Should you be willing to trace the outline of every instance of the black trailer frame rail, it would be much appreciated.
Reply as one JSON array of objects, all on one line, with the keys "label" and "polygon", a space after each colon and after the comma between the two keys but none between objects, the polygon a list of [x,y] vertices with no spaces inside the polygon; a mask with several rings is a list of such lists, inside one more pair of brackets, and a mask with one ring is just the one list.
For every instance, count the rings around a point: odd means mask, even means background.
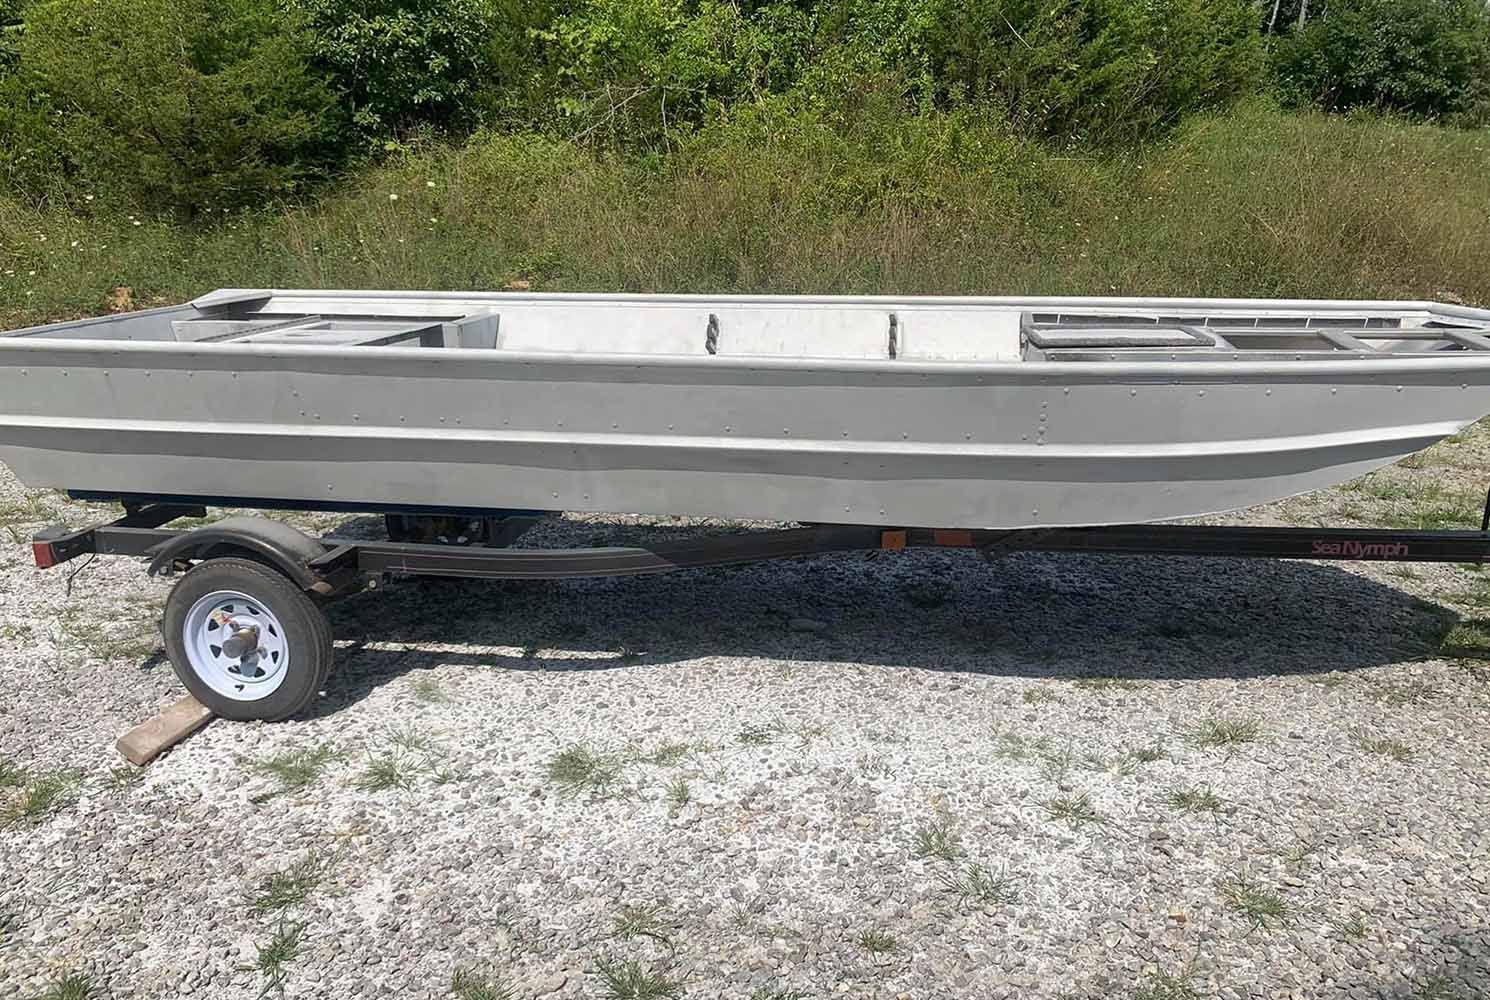
[{"label": "black trailer frame rail", "polygon": [[[76,530],[55,526],[37,534],[32,542],[36,565],[45,569],[89,553],[149,557],[152,572],[169,573],[201,558],[232,553],[234,533],[242,533],[244,552],[275,565],[306,589],[327,595],[365,588],[392,574],[487,579],[552,579],[637,575],[843,552],[927,547],[977,549],[990,558],[1020,552],[1413,562],[1490,563],[1490,530],[1472,531],[1146,524],[1101,527],[964,530],[827,525],[699,537],[640,547],[549,549],[412,543],[324,536],[294,554],[254,536],[252,518],[233,519],[242,526],[208,525],[200,529],[166,528],[173,519],[204,516],[202,507],[157,503],[130,507],[121,519]],[[210,552],[184,544],[195,530],[214,533]]]}]

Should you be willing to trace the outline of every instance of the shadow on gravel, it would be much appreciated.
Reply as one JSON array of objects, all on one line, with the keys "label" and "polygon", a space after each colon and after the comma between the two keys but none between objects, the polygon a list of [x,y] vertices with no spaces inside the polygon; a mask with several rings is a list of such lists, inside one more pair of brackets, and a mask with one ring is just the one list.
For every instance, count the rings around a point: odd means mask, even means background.
[{"label": "shadow on gravel", "polygon": [[[1192,679],[1323,673],[1387,664],[1431,654],[1457,619],[1453,611],[1335,566],[1268,560],[1020,554],[989,564],[971,552],[921,550],[902,553],[850,554],[633,578],[497,584],[462,581],[407,581],[344,601],[330,609],[335,634],[354,645],[343,654],[338,677],[320,711],[334,711],[403,672],[446,664],[516,670],[658,669],[704,656],[879,664],[921,670],[1053,678]],[[601,533],[588,524],[582,539],[560,538],[571,544],[643,544],[664,534],[630,525]]]}]

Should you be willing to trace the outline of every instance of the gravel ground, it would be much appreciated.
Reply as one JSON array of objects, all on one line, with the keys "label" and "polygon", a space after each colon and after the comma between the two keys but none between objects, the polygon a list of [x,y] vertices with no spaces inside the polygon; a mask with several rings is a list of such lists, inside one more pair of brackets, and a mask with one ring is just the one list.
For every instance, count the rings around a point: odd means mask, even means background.
[{"label": "gravel ground", "polygon": [[[75,576],[33,570],[25,540],[42,523],[100,516],[53,494],[28,493],[0,469],[0,998],[51,996],[168,997],[503,997],[665,996],[767,998],[1478,998],[1490,996],[1490,728],[1490,669],[1441,650],[1484,642],[1472,619],[1490,604],[1488,581],[1468,568],[1018,555],[991,566],[964,552],[856,555],[637,579],[505,586],[407,582],[335,606],[339,667],[325,696],[302,718],[275,725],[215,723],[142,772],[120,763],[113,740],[182,693],[152,631],[167,589],[128,560],[101,560]],[[1442,521],[1472,517],[1488,436],[1482,430],[1360,484],[1249,513],[1251,522]],[[632,541],[701,526],[632,519],[566,518],[533,536],[546,544]]]}]

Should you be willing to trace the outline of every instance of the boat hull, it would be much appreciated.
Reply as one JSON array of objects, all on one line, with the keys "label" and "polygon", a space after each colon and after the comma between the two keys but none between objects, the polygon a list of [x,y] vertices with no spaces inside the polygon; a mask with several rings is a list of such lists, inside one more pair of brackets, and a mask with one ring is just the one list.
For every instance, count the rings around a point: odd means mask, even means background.
[{"label": "boat hull", "polygon": [[845,360],[562,356],[467,350],[384,350],[132,343],[49,342],[37,338],[0,355],[0,458],[25,484],[98,493],[246,498],[355,507],[508,508],[694,515],[863,524],[1007,528],[1135,523],[1242,508],[1339,483],[1424,448],[1490,411],[1490,358],[1472,354],[1310,363],[883,363]]}]

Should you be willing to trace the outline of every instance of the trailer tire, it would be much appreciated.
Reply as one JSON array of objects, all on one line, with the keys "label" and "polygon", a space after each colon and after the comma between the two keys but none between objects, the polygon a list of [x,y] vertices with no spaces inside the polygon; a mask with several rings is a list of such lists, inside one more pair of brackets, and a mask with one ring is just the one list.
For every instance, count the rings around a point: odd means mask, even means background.
[{"label": "trailer tire", "polygon": [[192,695],[214,713],[227,719],[277,721],[290,717],[308,706],[324,687],[333,661],[332,631],[328,619],[312,597],[282,573],[262,563],[234,557],[208,559],[189,570],[173,588],[166,602],[162,628],[165,648],[177,676]]}]

